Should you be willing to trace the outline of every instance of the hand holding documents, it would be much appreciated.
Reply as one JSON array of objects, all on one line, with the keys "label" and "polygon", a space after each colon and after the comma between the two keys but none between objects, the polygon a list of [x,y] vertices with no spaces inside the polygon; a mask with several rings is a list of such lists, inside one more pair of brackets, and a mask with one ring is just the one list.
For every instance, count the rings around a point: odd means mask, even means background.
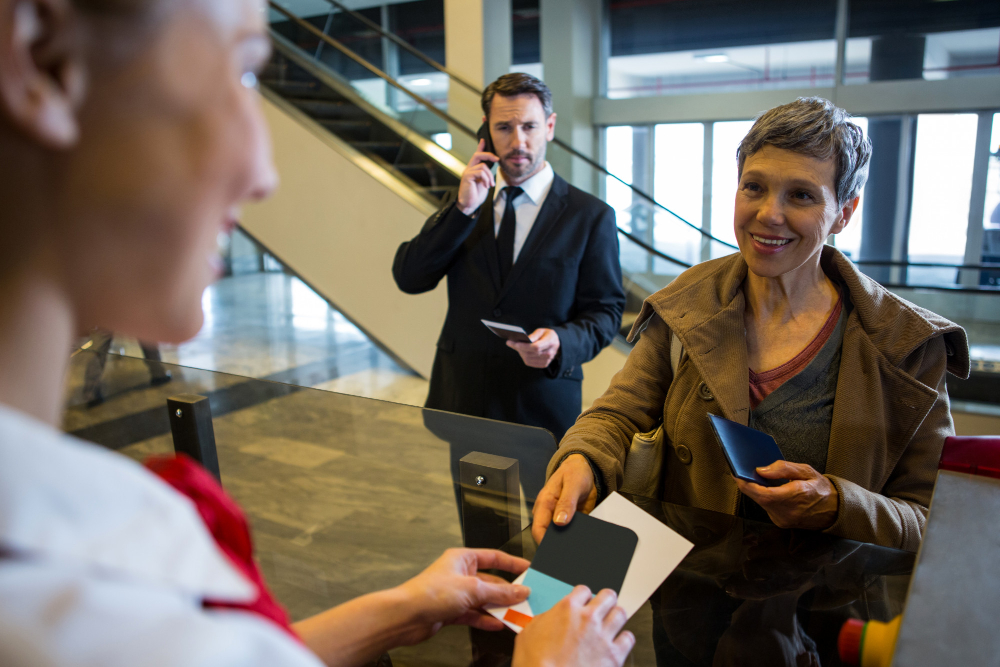
[{"label": "hand holding documents", "polygon": [[618,603],[631,618],[689,552],[693,544],[618,494],[614,492],[588,516],[579,512],[567,526],[550,525],[529,569],[514,582],[531,587],[531,594],[526,601],[510,607],[492,608],[488,611],[518,633],[537,615],[549,610],[578,585],[587,585],[594,594],[607,587],[618,592]]},{"label": "hand holding documents", "polygon": [[495,334],[503,339],[512,341],[530,343],[532,342],[526,331],[522,327],[490,321],[484,319],[480,321]]},{"label": "hand holding documents", "polygon": [[757,468],[768,466],[784,457],[772,436],[729,420],[710,414],[708,416],[734,476],[745,481],[769,487],[780,486],[787,483],[788,479],[766,479],[756,472]]}]

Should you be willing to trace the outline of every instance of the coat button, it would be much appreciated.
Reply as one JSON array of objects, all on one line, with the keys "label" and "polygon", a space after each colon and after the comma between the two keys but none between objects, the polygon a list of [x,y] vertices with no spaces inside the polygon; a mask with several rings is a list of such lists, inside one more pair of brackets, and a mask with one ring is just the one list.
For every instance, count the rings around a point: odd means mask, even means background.
[{"label": "coat button", "polygon": [[503,314],[502,313],[501,309],[498,308],[493,311],[493,316],[495,317],[499,317]]},{"label": "coat button", "polygon": [[715,397],[705,382],[701,382],[698,388],[699,395],[706,401],[712,401]]},{"label": "coat button", "polygon": [[683,445],[678,445],[675,450],[678,458],[682,463],[686,465],[691,463],[692,459],[692,454],[690,450],[687,446]]}]

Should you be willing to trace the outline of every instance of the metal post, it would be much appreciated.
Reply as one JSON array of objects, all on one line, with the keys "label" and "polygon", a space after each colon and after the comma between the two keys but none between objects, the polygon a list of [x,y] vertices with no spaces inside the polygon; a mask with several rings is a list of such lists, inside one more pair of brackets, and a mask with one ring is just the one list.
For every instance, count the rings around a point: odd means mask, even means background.
[{"label": "metal post", "polygon": [[[964,262],[968,264],[979,264],[983,261],[985,201],[990,157],[990,142],[992,134],[993,112],[980,112],[978,118],[977,137],[974,158],[974,164],[968,221],[966,246]],[[980,284],[980,272],[976,270],[962,270],[960,274],[960,284],[967,286],[976,286]]]},{"label": "metal post", "polygon": [[521,533],[520,508],[519,465],[515,459],[476,452],[472,452],[461,459],[459,463],[462,494],[462,511],[465,545],[471,548],[499,548]]},{"label": "metal post", "polygon": [[[462,495],[462,517],[465,547],[474,548],[499,548],[521,533],[520,504],[519,464],[515,459],[476,452],[472,452],[460,459],[459,464]],[[470,628],[470,637],[473,655],[473,664],[477,667],[497,667],[503,663],[503,658],[513,653],[513,635],[509,633],[496,633]],[[523,553],[519,544],[517,549],[511,550],[517,557]],[[507,573],[496,571],[497,575],[503,576]]]},{"label": "metal post", "polygon": [[[714,122],[704,122],[703,155],[703,196],[702,229],[709,234],[713,234],[712,223],[712,202],[714,146]],[[708,237],[702,236],[701,262],[712,259],[712,242]]]},{"label": "metal post", "polygon": [[[400,68],[399,47],[388,38],[381,37],[383,70],[393,78],[398,79],[400,74]],[[391,20],[391,6],[383,5],[380,12],[381,26],[386,32],[392,32],[394,27]],[[395,111],[398,107],[398,90],[386,83],[386,105]]]},{"label": "metal post", "polygon": [[167,404],[175,452],[188,455],[199,463],[221,483],[221,479],[209,399],[203,396],[190,394],[181,394],[167,399]]},{"label": "metal post", "polygon": [[836,54],[834,89],[834,98],[838,97],[836,96],[837,88],[845,84],[846,68],[846,44],[849,28],[849,0],[837,0],[837,6],[835,24]]}]

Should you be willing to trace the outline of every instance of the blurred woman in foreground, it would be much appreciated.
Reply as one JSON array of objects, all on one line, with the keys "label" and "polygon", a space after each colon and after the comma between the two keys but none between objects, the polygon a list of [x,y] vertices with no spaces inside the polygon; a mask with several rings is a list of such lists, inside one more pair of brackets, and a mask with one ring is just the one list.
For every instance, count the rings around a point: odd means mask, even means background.
[{"label": "blurred woman in foreground", "polygon": [[[274,665],[361,664],[398,645],[422,641],[448,622],[498,630],[500,623],[480,610],[485,603],[508,604],[525,599],[528,590],[479,573],[486,568],[523,572],[528,562],[495,551],[451,550],[420,575],[392,590],[371,594],[291,626],[259,578],[240,511],[204,473],[183,461],[160,461],[156,468],[170,484],[121,456],[67,437],[57,430],[67,355],[77,334],[96,326],[149,341],[180,342],[194,335],[202,325],[201,292],[219,274],[216,235],[234,228],[240,204],[267,196],[277,186],[254,76],[270,57],[262,0],[0,0],[0,353],[0,638],[0,665]],[[579,589],[550,614],[540,616],[518,639],[514,664],[622,664],[634,642],[613,593]]]},{"label": "blurred woman in foreground", "polygon": [[[857,208],[871,153],[870,143],[843,110],[820,98],[800,99],[760,115],[739,147],[734,226],[740,253],[696,265],[646,301],[630,337],[642,336],[609,388],[567,433],[549,467],[550,478],[535,504],[533,533],[540,540],[553,517],[558,525],[568,521],[576,509],[590,510],[600,493],[620,488],[631,437],[663,425],[666,444],[661,482],[663,500],[768,521],[782,527],[823,530],[837,536],[915,551],[920,543],[944,439],[954,433],[945,381],[947,371],[967,378],[970,353],[963,328],[903,300],[860,272],[852,262],[825,241],[848,226]],[[733,478],[705,413],[722,416],[773,435],[786,459],[757,470],[765,478],[790,480],[780,486],[766,487]],[[671,346],[682,347],[674,374]]]}]

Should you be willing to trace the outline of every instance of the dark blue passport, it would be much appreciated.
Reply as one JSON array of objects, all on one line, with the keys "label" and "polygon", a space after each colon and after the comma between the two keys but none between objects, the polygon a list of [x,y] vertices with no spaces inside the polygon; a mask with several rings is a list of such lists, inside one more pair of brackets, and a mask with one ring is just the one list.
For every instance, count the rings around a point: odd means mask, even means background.
[{"label": "dark blue passport", "polygon": [[767,466],[784,458],[773,437],[765,433],[712,414],[707,414],[733,474],[737,478],[764,486],[774,487],[787,483],[788,479],[765,479],[756,472],[756,468]]}]

